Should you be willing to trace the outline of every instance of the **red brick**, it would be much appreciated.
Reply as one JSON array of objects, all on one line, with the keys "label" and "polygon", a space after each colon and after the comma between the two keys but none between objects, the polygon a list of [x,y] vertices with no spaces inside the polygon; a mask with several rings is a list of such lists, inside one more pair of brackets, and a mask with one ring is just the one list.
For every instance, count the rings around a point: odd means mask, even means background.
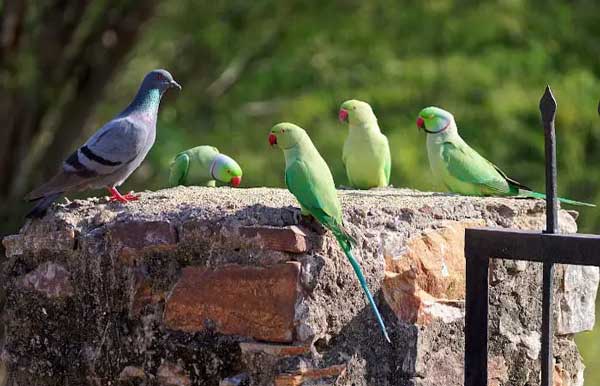
[{"label": "red brick", "polygon": [[308,241],[305,233],[297,226],[280,227],[264,226],[244,226],[239,229],[240,235],[248,241],[249,241],[257,247],[263,249],[286,252],[297,253],[305,253],[308,249]]},{"label": "red brick", "polygon": [[173,251],[177,245],[177,233],[173,225],[166,221],[138,221],[136,222],[118,222],[109,226],[108,237],[112,246],[125,263],[131,263],[145,254],[151,252]]},{"label": "red brick", "polygon": [[205,329],[205,320],[211,320],[215,323],[217,331],[224,334],[235,334],[273,342],[291,342],[293,337],[295,305],[299,294],[299,284],[300,264],[295,261],[262,268],[249,266],[231,265],[223,266],[213,270],[205,267],[186,267],[167,300],[164,319],[167,328],[193,333]]}]

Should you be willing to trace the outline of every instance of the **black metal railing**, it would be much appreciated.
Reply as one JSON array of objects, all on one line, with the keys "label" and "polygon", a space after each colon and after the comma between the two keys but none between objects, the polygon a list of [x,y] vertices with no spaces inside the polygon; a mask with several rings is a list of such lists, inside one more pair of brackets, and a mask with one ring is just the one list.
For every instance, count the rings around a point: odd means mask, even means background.
[{"label": "black metal railing", "polygon": [[558,214],[555,121],[557,104],[548,86],[539,104],[545,135],[546,174],[546,230],[542,232],[502,229],[465,229],[466,280],[465,351],[465,386],[488,386],[487,362],[488,356],[488,281],[489,259],[494,258],[539,262],[543,264],[541,359],[541,386],[552,386],[553,364],[552,338],[553,334],[552,305],[554,264],[588,265],[600,266],[600,236],[579,234],[558,234]]}]

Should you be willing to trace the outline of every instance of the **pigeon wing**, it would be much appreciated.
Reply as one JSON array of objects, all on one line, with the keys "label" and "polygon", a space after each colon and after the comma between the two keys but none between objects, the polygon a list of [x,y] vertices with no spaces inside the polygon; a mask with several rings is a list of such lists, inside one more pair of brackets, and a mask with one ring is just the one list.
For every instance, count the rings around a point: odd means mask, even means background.
[{"label": "pigeon wing", "polygon": [[93,184],[94,180],[106,177],[117,172],[139,156],[144,149],[148,134],[144,127],[127,118],[121,118],[108,123],[98,131],[83,145],[68,157],[64,162],[61,171],[48,182],[26,195],[26,200],[35,200],[48,195],[74,190],[82,190]]}]

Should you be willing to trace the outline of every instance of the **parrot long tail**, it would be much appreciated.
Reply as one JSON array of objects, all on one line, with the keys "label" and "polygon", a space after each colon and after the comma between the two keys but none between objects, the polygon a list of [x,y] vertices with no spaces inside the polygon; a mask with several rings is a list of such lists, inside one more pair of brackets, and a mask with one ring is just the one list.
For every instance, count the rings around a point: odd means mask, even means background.
[{"label": "parrot long tail", "polygon": [[350,236],[342,232],[333,232],[336,238],[341,247],[351,264],[357,276],[363,290],[377,319],[379,325],[386,340],[390,343],[392,342],[389,337],[382,317],[373,298],[361,269],[358,263],[351,252],[353,242]]},{"label": "parrot long tail", "polygon": [[39,218],[43,217],[50,205],[64,193],[60,192],[58,193],[54,193],[31,201],[37,201],[35,206],[27,213],[26,218]]},{"label": "parrot long tail", "polygon": [[[559,197],[558,199],[561,203],[579,206],[596,207],[596,205],[595,204],[577,201],[565,198],[561,198]],[[546,195],[542,193],[531,191],[523,190],[521,189],[518,194],[527,197],[541,199],[546,199]]]}]

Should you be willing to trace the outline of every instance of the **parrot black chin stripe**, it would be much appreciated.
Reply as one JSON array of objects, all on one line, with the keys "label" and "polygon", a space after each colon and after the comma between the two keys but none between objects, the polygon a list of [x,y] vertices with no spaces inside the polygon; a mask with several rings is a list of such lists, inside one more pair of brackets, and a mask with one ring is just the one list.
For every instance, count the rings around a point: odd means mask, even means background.
[{"label": "parrot black chin stripe", "polygon": [[432,134],[436,134],[441,133],[447,130],[450,124],[450,122],[447,122],[449,123],[440,130],[438,131],[433,131],[427,130],[424,126],[423,129],[426,133]]},{"label": "parrot black chin stripe", "polygon": [[116,166],[121,164],[121,162],[117,162],[108,160],[94,153],[86,146],[82,146],[80,149],[81,153],[87,157],[89,159],[100,164],[107,166]]}]

